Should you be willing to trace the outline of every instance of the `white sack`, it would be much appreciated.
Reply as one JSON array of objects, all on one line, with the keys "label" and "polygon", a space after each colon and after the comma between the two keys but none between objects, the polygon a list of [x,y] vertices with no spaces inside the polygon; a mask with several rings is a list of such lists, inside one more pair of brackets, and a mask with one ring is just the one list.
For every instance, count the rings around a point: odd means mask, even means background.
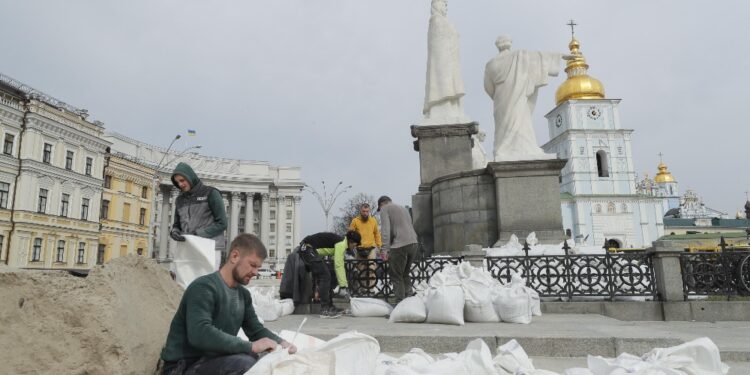
[{"label": "white sack", "polygon": [[281,306],[282,304],[281,316],[285,316],[293,314],[295,308],[294,304],[293,299],[284,299],[280,300]]},{"label": "white sack", "polygon": [[326,343],[326,341],[317,338],[313,336],[308,335],[294,331],[287,330],[283,330],[277,335],[287,341],[295,345],[300,352],[304,350],[316,348],[320,347]]},{"label": "white sack", "polygon": [[517,274],[513,274],[511,282],[503,287],[498,289],[493,299],[493,304],[501,320],[505,322],[524,324],[531,324],[532,316],[532,306],[533,302],[530,293],[534,291],[525,287],[523,279]]},{"label": "white sack", "polygon": [[421,323],[425,321],[427,317],[427,312],[424,300],[420,297],[416,296],[412,296],[404,299],[394,308],[390,315],[389,323],[402,322]]},{"label": "white sack", "polygon": [[426,298],[425,304],[427,311],[427,323],[436,323],[464,325],[464,320],[463,313],[465,301],[463,291],[460,286],[441,286],[430,290]]},{"label": "white sack", "polygon": [[464,320],[471,322],[499,322],[500,319],[495,310],[492,299],[492,289],[500,287],[500,283],[495,283],[491,276],[486,275],[479,270],[475,270],[467,278],[461,281],[462,288],[464,292],[465,303],[464,310]]},{"label": "white sack", "polygon": [[214,272],[215,244],[214,240],[191,235],[185,235],[185,241],[179,242],[175,240],[176,248],[173,255],[173,264],[172,266],[176,276],[175,280],[181,287],[185,288],[197,278]]},{"label": "white sack", "polygon": [[356,317],[382,317],[390,314],[394,307],[382,300],[373,298],[350,298],[350,304],[352,315]]},{"label": "white sack", "polygon": [[257,316],[265,321],[275,321],[281,316],[282,310],[282,306],[279,300],[269,294],[265,294],[258,288],[251,287],[247,288],[251,294],[252,304]]},{"label": "white sack", "polygon": [[414,349],[395,361],[390,360],[379,362],[374,373],[380,375],[476,375],[498,375],[494,367],[489,349],[482,339],[476,339],[469,343],[464,351],[460,353],[448,353],[440,356],[439,360],[434,360],[420,349]]}]

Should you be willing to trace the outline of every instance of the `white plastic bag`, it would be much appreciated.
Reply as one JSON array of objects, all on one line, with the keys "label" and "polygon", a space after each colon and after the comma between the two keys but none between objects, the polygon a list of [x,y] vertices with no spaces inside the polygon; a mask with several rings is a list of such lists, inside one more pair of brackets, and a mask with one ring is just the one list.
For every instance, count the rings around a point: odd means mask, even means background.
[{"label": "white plastic bag", "polygon": [[389,323],[402,322],[421,323],[425,321],[427,317],[427,312],[424,300],[417,296],[413,296],[404,299],[394,308],[390,315]]},{"label": "white plastic bag", "polygon": [[426,321],[429,323],[440,323],[447,324],[464,325],[464,321],[463,312],[465,303],[463,289],[459,286],[446,285],[431,289],[426,298],[425,304],[427,311],[427,317]]},{"label": "white plastic bag", "polygon": [[214,264],[215,242],[214,240],[191,235],[184,235],[185,241],[179,242],[175,242],[177,245],[173,255],[173,264],[175,275],[175,280],[181,287],[185,288],[197,278],[211,273],[215,271]]},{"label": "white plastic bag", "polygon": [[350,298],[350,304],[352,315],[356,317],[382,317],[390,314],[393,309],[393,307],[385,301],[373,298]]}]

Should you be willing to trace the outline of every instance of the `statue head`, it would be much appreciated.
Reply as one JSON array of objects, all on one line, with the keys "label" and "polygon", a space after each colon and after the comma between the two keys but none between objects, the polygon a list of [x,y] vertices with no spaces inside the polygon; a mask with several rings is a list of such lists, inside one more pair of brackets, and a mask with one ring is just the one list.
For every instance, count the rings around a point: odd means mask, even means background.
[{"label": "statue head", "polygon": [[431,7],[431,14],[433,15],[437,15],[446,16],[447,14],[447,0],[432,0]]},{"label": "statue head", "polygon": [[497,47],[499,51],[508,50],[510,49],[512,44],[512,40],[509,36],[505,35],[500,35],[496,40],[495,44]]}]

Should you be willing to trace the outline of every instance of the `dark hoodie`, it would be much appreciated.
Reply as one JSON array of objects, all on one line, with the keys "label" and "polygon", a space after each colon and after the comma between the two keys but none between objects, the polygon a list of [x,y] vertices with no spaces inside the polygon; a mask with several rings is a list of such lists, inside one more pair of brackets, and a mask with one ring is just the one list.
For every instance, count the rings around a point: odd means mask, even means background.
[{"label": "dark hoodie", "polygon": [[176,167],[171,178],[174,185],[179,189],[175,179],[175,175],[181,175],[190,182],[191,187],[189,191],[180,193],[176,200],[176,205],[173,229],[178,229],[183,234],[191,234],[206,238],[210,238],[216,241],[215,250],[220,251],[225,250],[226,244],[224,232],[227,227],[227,217],[221,193],[217,189],[204,185],[189,165],[181,162]]}]

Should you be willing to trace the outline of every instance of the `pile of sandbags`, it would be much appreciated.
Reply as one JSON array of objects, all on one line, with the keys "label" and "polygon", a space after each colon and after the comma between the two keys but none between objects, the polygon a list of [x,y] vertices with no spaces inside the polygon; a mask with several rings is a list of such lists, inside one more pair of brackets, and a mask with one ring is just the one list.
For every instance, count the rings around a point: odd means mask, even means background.
[{"label": "pile of sandbags", "polygon": [[380,352],[379,344],[373,337],[353,331],[342,334],[327,342],[309,336],[288,331],[282,331],[279,336],[296,345],[299,353],[291,355],[279,346],[276,351],[262,357],[245,375],[267,374],[278,375],[339,374],[378,375],[416,375],[421,374],[444,375],[617,375],[624,374],[647,375],[727,375],[729,367],[721,362],[718,348],[709,338],[701,338],[674,347],[654,349],[640,358],[626,353],[614,359],[588,356],[587,368],[572,368],[560,373],[535,368],[531,359],[515,339],[497,348],[497,354],[493,357],[487,344],[481,339],[472,340],[463,352],[441,354],[434,357],[417,348],[397,358]]},{"label": "pile of sandbags", "polygon": [[463,325],[465,321],[472,322],[505,322],[529,324],[533,315],[541,316],[540,300],[537,292],[525,285],[525,281],[518,274],[514,274],[510,283],[503,285],[487,271],[481,268],[472,267],[467,261],[456,265],[449,265],[431,277],[428,283],[423,283],[417,286],[416,295],[405,299],[396,306],[390,315],[389,322],[408,322],[417,323],[421,322]]}]

